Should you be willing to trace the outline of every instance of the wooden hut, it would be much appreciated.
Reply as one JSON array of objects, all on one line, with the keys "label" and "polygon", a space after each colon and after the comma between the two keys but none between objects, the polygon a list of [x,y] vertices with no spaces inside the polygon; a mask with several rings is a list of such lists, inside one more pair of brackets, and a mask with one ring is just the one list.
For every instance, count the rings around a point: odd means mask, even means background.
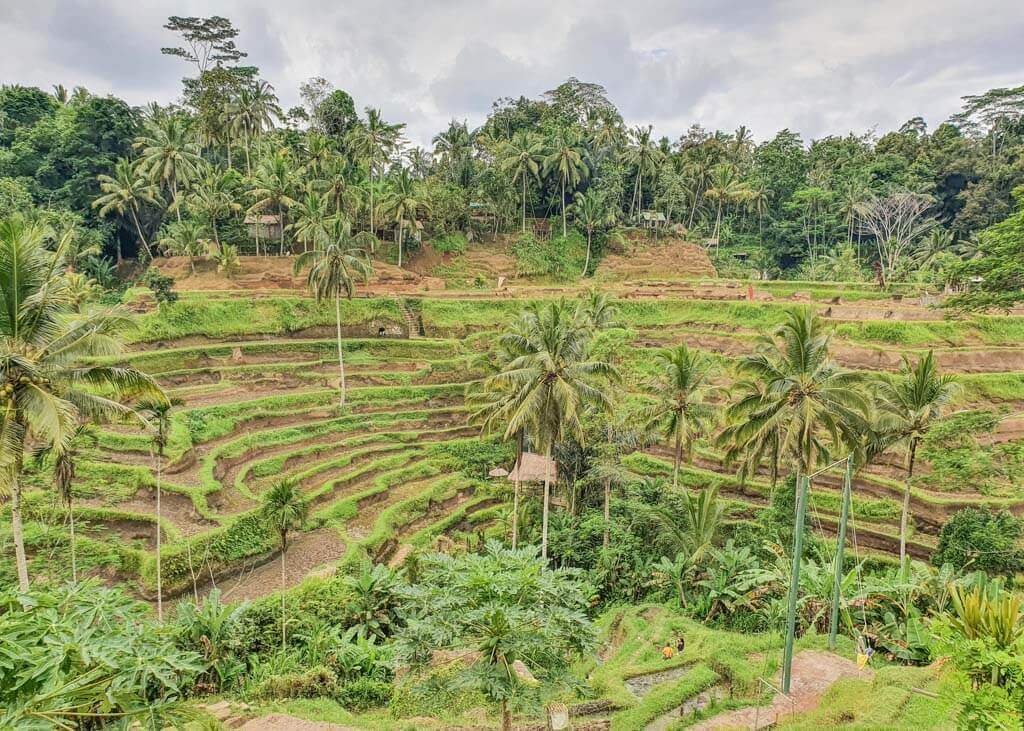
[{"label": "wooden hut", "polygon": [[272,214],[266,214],[254,215],[250,214],[245,217],[244,221],[250,238],[257,239],[261,241],[276,240],[280,238],[281,232],[281,220],[280,216]]},{"label": "wooden hut", "polygon": [[508,475],[508,480],[512,482],[531,483],[542,483],[547,479],[553,483],[557,482],[558,466],[555,460],[539,454],[524,452],[519,462]]},{"label": "wooden hut", "polygon": [[666,227],[668,222],[664,214],[659,211],[646,210],[641,212],[640,217],[640,221],[642,228],[654,230],[662,229]]}]

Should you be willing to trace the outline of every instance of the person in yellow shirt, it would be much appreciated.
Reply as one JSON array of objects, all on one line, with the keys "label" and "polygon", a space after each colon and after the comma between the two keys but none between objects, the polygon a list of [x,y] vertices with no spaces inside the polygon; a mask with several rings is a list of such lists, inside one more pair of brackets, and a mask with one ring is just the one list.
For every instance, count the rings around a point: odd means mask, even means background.
[{"label": "person in yellow shirt", "polygon": [[669,660],[673,658],[675,651],[670,643],[666,642],[664,646],[661,651],[662,655],[665,660]]}]

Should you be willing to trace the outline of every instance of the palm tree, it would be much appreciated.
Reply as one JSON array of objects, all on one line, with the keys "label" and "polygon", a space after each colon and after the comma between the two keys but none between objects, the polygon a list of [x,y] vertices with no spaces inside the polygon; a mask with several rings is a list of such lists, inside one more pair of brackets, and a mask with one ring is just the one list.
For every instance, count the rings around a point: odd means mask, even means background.
[{"label": "palm tree", "polygon": [[190,209],[205,217],[209,224],[218,249],[221,247],[217,225],[217,221],[240,211],[242,207],[237,200],[239,189],[242,181],[238,172],[232,169],[220,171],[208,165],[204,165],[202,172],[188,200]]},{"label": "palm tree", "polygon": [[713,547],[715,537],[725,515],[726,507],[718,498],[718,486],[711,486],[694,495],[687,491],[681,492],[681,511],[677,512],[663,507],[649,509],[646,516],[661,529],[657,535],[657,540],[675,559],[674,573],[678,571],[679,579],[677,588],[681,605],[686,606],[683,578],[693,570]]},{"label": "palm tree", "polygon": [[[607,412],[611,403],[603,386],[608,381],[618,381],[619,375],[614,366],[590,355],[591,333],[564,302],[553,302],[545,306],[535,303],[528,307],[516,328],[502,337],[505,349],[518,354],[500,372],[489,377],[491,391],[510,393],[507,414],[506,439],[528,429],[544,446],[546,458],[550,461],[554,446],[566,433],[583,442],[581,417],[587,404]],[[545,474],[542,535],[542,557],[546,558],[551,474]]]},{"label": "palm tree", "polygon": [[643,195],[643,177],[645,173],[654,174],[657,170],[658,165],[664,160],[664,155],[654,144],[651,139],[653,127],[637,127],[628,134],[632,142],[624,151],[622,157],[624,164],[637,169],[633,195],[630,206],[631,212],[635,201],[637,215],[637,221],[639,221],[642,207]]},{"label": "palm tree", "polygon": [[307,277],[307,285],[313,293],[318,303],[330,298],[334,298],[336,319],[336,336],[340,381],[339,385],[340,397],[339,405],[344,408],[346,395],[345,375],[342,346],[340,303],[342,295],[351,300],[354,291],[356,275],[367,281],[371,273],[372,268],[363,246],[371,245],[373,238],[372,234],[365,232],[353,235],[348,220],[336,216],[331,221],[327,234],[327,243],[322,247],[305,252],[296,259],[293,269],[297,275],[309,263],[310,267]]},{"label": "palm tree", "polygon": [[586,158],[586,149],[578,132],[562,132],[554,138],[548,152],[543,161],[543,174],[547,176],[553,173],[557,176],[561,189],[561,199],[563,231],[563,237],[567,236],[566,209],[566,187],[574,189],[590,174]]},{"label": "palm tree", "polygon": [[227,105],[226,113],[231,120],[229,129],[236,137],[240,136],[245,140],[246,172],[248,176],[252,175],[250,152],[253,140],[258,138],[265,131],[273,128],[275,119],[281,119],[283,115],[273,88],[270,84],[264,81],[258,81],[255,85],[243,88],[235,99]]},{"label": "palm tree", "polygon": [[367,118],[365,122],[361,122],[354,127],[349,134],[350,147],[355,153],[366,160],[369,173],[369,208],[370,232],[375,234],[375,227],[373,193],[374,174],[379,163],[398,147],[401,134],[406,124],[389,124],[384,121],[379,110],[371,108],[366,109]]},{"label": "palm tree", "polygon": [[905,485],[900,525],[900,560],[902,566],[906,558],[906,539],[910,502],[910,482],[913,477],[917,451],[920,443],[934,423],[957,395],[959,388],[953,375],[939,373],[931,350],[914,364],[905,356],[899,377],[892,381],[884,380],[877,385],[881,411],[891,419],[889,430],[894,440],[907,445],[907,480]]},{"label": "palm tree", "polygon": [[704,191],[704,197],[717,201],[715,225],[713,236],[716,248],[718,247],[723,210],[726,205],[733,204],[745,201],[749,194],[749,188],[738,178],[736,168],[730,164],[721,164],[714,167],[711,186]]},{"label": "palm tree", "polygon": [[308,130],[303,147],[304,166],[306,171],[316,177],[321,175],[329,160],[335,156],[331,140],[318,132]]},{"label": "palm tree", "polygon": [[585,231],[587,239],[587,252],[585,262],[581,276],[586,276],[591,261],[593,235],[596,230],[614,222],[614,217],[611,209],[607,205],[604,195],[595,190],[577,195],[571,207],[575,221]]},{"label": "palm tree", "polygon": [[194,219],[187,219],[169,224],[166,235],[158,242],[160,247],[174,256],[188,256],[191,272],[195,274],[195,258],[206,253],[208,246],[208,240],[204,238],[205,230],[201,223]]},{"label": "palm tree", "polygon": [[66,253],[60,245],[54,253],[44,247],[53,232],[16,214],[0,222],[0,416],[0,486],[6,487],[11,497],[11,521],[20,590],[28,591],[29,579],[22,524],[20,480],[28,444],[49,445],[55,458],[71,448],[79,423],[113,415],[128,416],[136,413],[123,402],[134,396],[161,393],[151,378],[131,367],[103,365],[88,360],[93,357],[116,355],[121,349],[120,333],[131,323],[129,314],[117,307],[73,313],[62,275]]},{"label": "palm tree", "polygon": [[702,352],[690,349],[683,343],[675,348],[658,353],[657,358],[660,374],[649,382],[646,390],[656,401],[645,414],[649,428],[659,430],[674,441],[673,489],[677,487],[680,465],[685,452],[689,463],[694,440],[705,433],[714,413],[706,398],[715,390],[709,382],[714,363]]},{"label": "palm tree", "polygon": [[188,185],[195,176],[201,161],[200,148],[192,137],[184,120],[177,116],[164,116],[149,124],[147,132],[136,139],[134,146],[139,152],[138,173],[171,192],[171,206],[181,221],[179,192],[181,188]]},{"label": "palm tree", "polygon": [[603,506],[604,524],[602,545],[605,550],[609,549],[610,541],[612,486],[626,484],[632,479],[632,475],[622,463],[623,456],[648,446],[652,441],[650,432],[645,427],[638,428],[624,418],[606,419],[604,441],[597,445],[596,452],[588,477],[598,482],[603,487]]},{"label": "palm tree", "polygon": [[522,233],[526,231],[526,214],[527,186],[528,178],[532,177],[539,182],[540,168],[544,158],[544,147],[542,138],[538,135],[523,131],[518,131],[501,149],[501,169],[512,174],[512,181],[514,185],[518,180],[521,185],[522,217]]},{"label": "palm tree", "polygon": [[385,208],[392,218],[396,225],[395,237],[398,248],[398,266],[402,267],[404,237],[406,228],[414,226],[420,209],[428,209],[427,203],[419,194],[414,183],[407,170],[403,169],[392,179],[391,189],[385,203]]},{"label": "palm tree", "polygon": [[162,509],[161,501],[162,493],[162,470],[165,452],[169,436],[171,402],[165,398],[144,402],[137,407],[154,428],[150,455],[154,462],[155,484],[155,537],[157,608],[158,621],[163,622],[162,601]]},{"label": "palm tree", "polygon": [[88,424],[78,424],[67,448],[55,453],[52,445],[45,446],[35,454],[36,467],[42,467],[48,457],[53,456],[52,473],[57,494],[65,508],[69,524],[69,539],[70,559],[73,584],[78,582],[75,518],[73,508],[73,493],[72,484],[75,477],[77,460],[79,456],[79,448],[85,439],[92,436]]},{"label": "palm tree", "polygon": [[285,210],[295,205],[296,201],[291,196],[296,184],[295,171],[288,157],[280,152],[261,162],[256,172],[255,186],[250,192],[255,201],[249,210],[255,213],[271,208],[277,211],[280,232],[279,251],[280,255],[284,255]]},{"label": "palm tree", "polygon": [[281,551],[281,626],[282,650],[286,647],[285,589],[286,583],[286,556],[288,545],[288,533],[301,527],[308,515],[309,504],[295,483],[286,479],[275,484],[264,496],[260,514],[268,529],[275,531],[279,535]]},{"label": "palm tree", "polygon": [[[113,176],[102,174],[98,176],[99,187],[103,194],[92,203],[92,208],[98,208],[100,216],[116,215],[120,217],[130,215],[140,241],[151,260],[153,254],[143,233],[137,214],[143,204],[157,205],[159,201],[157,187],[138,175],[137,171],[127,159],[122,158],[117,161]],[[122,253],[119,238],[117,248],[117,262],[120,266],[122,260]]]},{"label": "palm tree", "polygon": [[452,119],[447,129],[435,135],[432,141],[434,145],[434,155],[439,161],[440,167],[445,170],[450,181],[465,188],[470,188],[472,177],[472,153],[474,142],[474,134],[470,132],[466,122],[458,122]]},{"label": "palm tree", "polygon": [[305,195],[295,203],[291,210],[293,222],[288,226],[296,238],[303,243],[303,252],[322,247],[328,241],[332,215],[329,211],[330,203],[328,195],[316,192],[312,187],[307,187]]},{"label": "palm tree", "polygon": [[829,356],[831,333],[826,331],[824,322],[809,309],[795,309],[788,312],[773,334],[762,338],[755,354],[741,358],[737,365],[738,372],[749,379],[736,384],[741,396],[725,411],[729,424],[720,434],[719,441],[727,447],[727,460],[743,455],[745,472],[753,471],[768,449],[772,449],[780,458],[793,460],[798,484],[827,453],[829,448],[852,442],[868,409],[859,374],[838,368]]}]

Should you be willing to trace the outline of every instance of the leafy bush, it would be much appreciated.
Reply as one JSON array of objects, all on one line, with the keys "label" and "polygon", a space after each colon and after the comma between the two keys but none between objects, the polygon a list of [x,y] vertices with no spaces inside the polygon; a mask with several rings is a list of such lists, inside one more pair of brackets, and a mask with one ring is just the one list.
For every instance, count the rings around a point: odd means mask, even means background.
[{"label": "leafy bush", "polygon": [[586,253],[586,241],[582,235],[574,231],[564,237],[556,236],[546,241],[541,240],[531,233],[522,234],[513,242],[511,250],[517,261],[518,274],[530,276],[551,276],[557,279],[567,279],[578,277],[585,261]]},{"label": "leafy bush", "polygon": [[174,279],[167,275],[162,274],[158,268],[154,267],[149,267],[141,281],[145,286],[152,290],[154,298],[159,305],[173,303],[178,300],[178,294],[173,291]]},{"label": "leafy bush", "polygon": [[1024,569],[1024,551],[1015,545],[1022,532],[1021,522],[1007,511],[996,512],[985,508],[965,508],[952,516],[942,527],[937,548],[931,561],[938,566],[948,563],[958,569],[968,567],[990,573],[1012,574]]},{"label": "leafy bush", "polygon": [[388,705],[392,696],[392,687],[391,683],[367,677],[363,677],[342,685],[335,694],[335,699],[350,711],[358,712]]},{"label": "leafy bush", "polygon": [[440,254],[461,254],[465,253],[468,243],[464,235],[460,233],[451,233],[432,240],[431,244],[435,251]]},{"label": "leafy bush", "polygon": [[510,442],[488,441],[477,439],[469,439],[442,443],[431,446],[431,454],[450,458],[452,471],[461,471],[469,478],[486,479],[490,470],[496,466],[510,467],[515,455],[514,448]]},{"label": "leafy bush", "polygon": [[257,697],[268,699],[279,699],[310,698],[335,695],[337,688],[337,682],[334,674],[329,667],[321,666],[315,666],[301,672],[294,672],[270,676],[259,683],[254,692]]}]

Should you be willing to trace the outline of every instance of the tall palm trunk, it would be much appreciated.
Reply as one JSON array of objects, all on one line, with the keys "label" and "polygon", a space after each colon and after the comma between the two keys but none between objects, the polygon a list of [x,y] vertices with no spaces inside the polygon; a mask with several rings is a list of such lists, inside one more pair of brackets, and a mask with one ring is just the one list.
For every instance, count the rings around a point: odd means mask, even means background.
[{"label": "tall palm trunk", "polygon": [[153,254],[144,236],[137,216],[134,207],[130,209],[135,227],[140,240],[148,255],[151,261],[153,258]]},{"label": "tall palm trunk", "polygon": [[156,542],[156,574],[157,596],[157,613],[159,622],[163,621],[162,583],[161,532],[162,509],[161,502],[162,450],[157,450],[155,471],[156,477],[155,498],[156,520],[155,534]]},{"label": "tall palm trunk", "polygon": [[913,476],[914,467],[916,459],[917,439],[913,438],[910,443],[908,455],[907,480],[905,484],[900,523],[900,562],[901,568],[904,566],[906,557],[906,544],[909,520],[910,504],[910,481]]},{"label": "tall palm trunk", "polygon": [[587,233],[587,248],[585,264],[581,276],[585,277],[589,268],[589,263],[591,258],[592,240],[592,229],[588,228]]},{"label": "tall palm trunk", "polygon": [[369,211],[370,233],[375,235],[375,229],[373,197],[373,184],[374,180],[373,175],[373,159],[371,154],[369,165]]},{"label": "tall palm trunk", "polygon": [[346,385],[344,364],[343,359],[342,340],[340,310],[340,294],[336,293],[335,298],[336,330],[336,339],[340,380],[340,395],[339,406],[344,408],[346,399]]},{"label": "tall palm trunk", "polygon": [[687,225],[688,232],[692,227],[695,214],[698,203],[700,196],[699,189],[694,191],[693,201],[689,215]]},{"label": "tall palm trunk", "polygon": [[677,488],[678,484],[678,478],[682,456],[682,436],[680,428],[677,426],[675,437],[674,459],[673,478],[673,489]]},{"label": "tall palm trunk", "polygon": [[72,573],[72,581],[77,584],[78,580],[77,567],[76,535],[75,528],[74,514],[71,502],[71,498],[69,493],[67,508],[69,521],[70,556]]},{"label": "tall palm trunk", "polygon": [[245,153],[246,169],[247,177],[251,177],[252,173],[251,168],[250,149],[251,145],[251,140],[250,135],[246,134],[245,139],[245,145],[244,149]]},{"label": "tall palm trunk", "polygon": [[551,477],[550,463],[551,459],[553,445],[549,442],[546,451],[545,475],[542,514],[542,559],[547,560],[549,512]]},{"label": "tall palm trunk", "polygon": [[281,626],[282,650],[286,649],[286,602],[285,598],[286,576],[286,559],[287,545],[286,540],[282,535],[282,545],[280,567],[280,582],[281,604]]},{"label": "tall palm trunk", "polygon": [[182,221],[181,217],[176,177],[173,177],[171,182],[172,190],[172,200],[175,210],[177,220],[178,224]]},{"label": "tall palm trunk", "polygon": [[403,252],[404,228],[404,220],[399,220],[398,229],[396,232],[396,236],[398,243],[398,267],[402,268]]},{"label": "tall palm trunk", "polygon": [[522,461],[524,438],[524,432],[520,428],[517,439],[517,453],[515,466],[516,476],[514,483],[512,526],[512,546],[513,550],[517,549],[518,541],[518,529],[519,507],[521,487],[520,470]]},{"label": "tall palm trunk", "polygon": [[522,232],[525,233],[526,231],[526,223],[525,225],[526,217],[526,176],[524,172],[522,183]]},{"label": "tall palm trunk", "polygon": [[12,536],[14,543],[17,572],[20,592],[27,592],[30,587],[26,553],[24,543],[21,504],[20,465],[16,465],[11,484],[11,502]]},{"label": "tall palm trunk", "polygon": [[562,182],[562,192],[561,196],[562,200],[562,211],[563,233],[563,238],[567,237],[566,210],[565,183],[565,178],[563,175]]},{"label": "tall palm trunk", "polygon": [[279,237],[280,247],[280,255],[284,256],[284,226],[283,207],[281,202],[279,199],[277,208],[278,212]]},{"label": "tall palm trunk", "polygon": [[642,210],[642,169],[638,169],[637,190],[637,221],[639,224]]}]

